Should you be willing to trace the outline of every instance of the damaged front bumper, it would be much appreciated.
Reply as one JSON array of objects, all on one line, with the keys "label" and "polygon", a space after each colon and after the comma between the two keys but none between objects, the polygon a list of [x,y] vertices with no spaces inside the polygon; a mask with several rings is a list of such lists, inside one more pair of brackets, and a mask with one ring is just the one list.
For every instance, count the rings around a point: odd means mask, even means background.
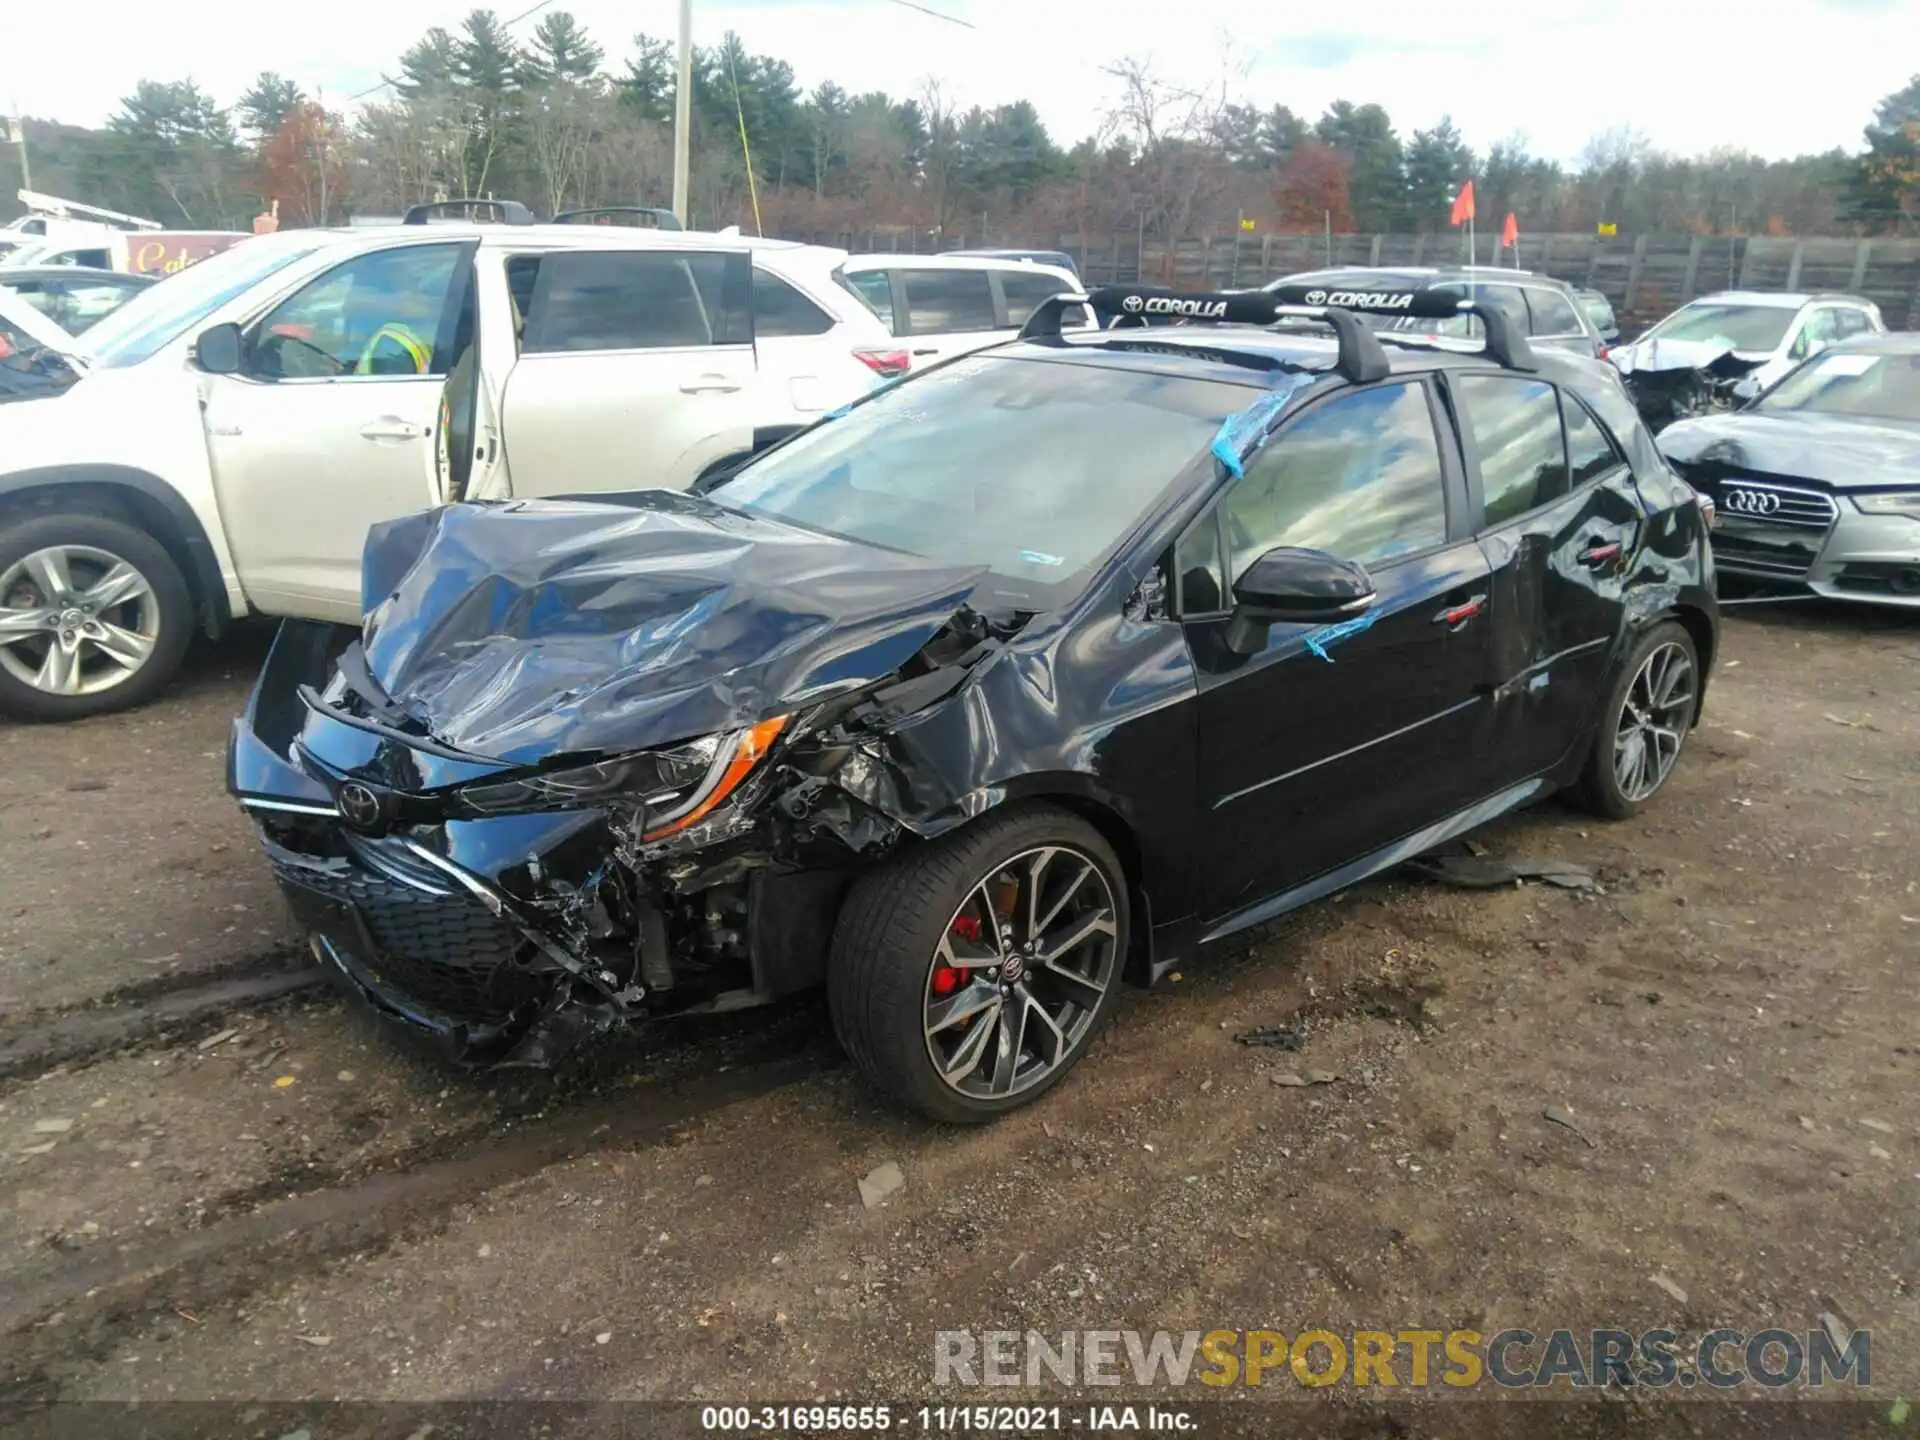
[{"label": "damaged front bumper", "polygon": [[234,722],[228,787],[256,823],[264,853],[314,955],[340,989],[458,1064],[546,1066],[590,1037],[660,1015],[720,1012],[765,1004],[823,982],[833,921],[853,875],[894,846],[908,828],[878,807],[898,792],[882,749],[813,734],[780,752],[701,821],[651,844],[644,801],[620,796],[602,805],[488,815],[463,814],[452,798],[527,769],[465,754],[357,717],[320,694],[356,638],[343,628],[297,620],[283,625],[244,713]]}]

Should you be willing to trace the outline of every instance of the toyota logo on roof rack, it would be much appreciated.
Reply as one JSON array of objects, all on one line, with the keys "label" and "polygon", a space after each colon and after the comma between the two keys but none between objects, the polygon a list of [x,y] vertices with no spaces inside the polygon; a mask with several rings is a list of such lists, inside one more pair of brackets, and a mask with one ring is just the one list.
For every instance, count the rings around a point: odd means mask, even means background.
[{"label": "toyota logo on roof rack", "polygon": [[1328,294],[1323,290],[1315,289],[1307,292],[1303,297],[1303,303],[1312,306],[1317,306],[1325,303]]},{"label": "toyota logo on roof rack", "polygon": [[1143,298],[1137,294],[1129,294],[1122,300],[1122,308],[1129,313],[1137,313],[1142,310],[1144,303]]}]

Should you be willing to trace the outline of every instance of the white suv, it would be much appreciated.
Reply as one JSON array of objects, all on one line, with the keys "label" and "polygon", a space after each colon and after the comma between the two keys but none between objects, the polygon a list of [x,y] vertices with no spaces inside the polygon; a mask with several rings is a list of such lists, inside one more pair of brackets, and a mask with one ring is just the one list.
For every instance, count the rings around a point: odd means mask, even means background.
[{"label": "white suv", "polygon": [[901,346],[834,278],[844,252],[735,236],[595,226],[431,224],[344,231],[294,231],[249,239],[151,288],[83,336],[79,381],[47,397],[0,404],[0,710],[25,718],[64,719],[137,704],[167,681],[196,627],[214,631],[247,612],[357,623],[363,541],[370,524],[451,500],[693,486],[908,368]]},{"label": "white suv", "polygon": [[906,347],[914,370],[1015,338],[1029,316],[1044,300],[1064,292],[1080,292],[1083,286],[1073,271],[1021,260],[942,255],[869,254],[849,257],[842,270],[841,283],[858,296]]},{"label": "white suv", "polygon": [[1730,291],[1706,295],[1683,306],[1640,335],[1632,345],[1614,348],[1608,356],[1624,375],[1656,367],[1661,355],[1700,365],[1729,350],[1741,359],[1760,363],[1751,374],[1759,389],[1771,385],[1804,359],[1855,335],[1883,333],[1887,328],[1876,304],[1853,295]]}]

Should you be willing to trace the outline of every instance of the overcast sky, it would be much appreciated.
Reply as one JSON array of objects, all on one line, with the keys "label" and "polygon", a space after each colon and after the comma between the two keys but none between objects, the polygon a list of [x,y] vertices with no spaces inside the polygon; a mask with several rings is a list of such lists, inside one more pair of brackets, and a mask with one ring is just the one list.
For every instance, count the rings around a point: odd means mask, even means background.
[{"label": "overcast sky", "polygon": [[[1594,131],[1625,122],[1665,149],[1686,153],[1733,145],[1771,158],[1859,143],[1875,103],[1920,69],[1920,0],[1558,0],[1554,3],[1399,0],[1293,6],[1261,0],[807,0],[695,0],[695,43],[709,45],[734,28],[750,49],[787,58],[805,87],[830,78],[847,89],[912,93],[931,75],[962,105],[1032,99],[1055,137],[1068,144],[1093,130],[1115,96],[1102,66],[1120,55],[1150,56],[1163,77],[1194,88],[1219,79],[1223,36],[1244,73],[1233,81],[1238,98],[1264,106],[1279,101],[1311,119],[1335,98],[1386,105],[1403,137],[1449,113],[1476,149],[1519,131],[1539,153],[1572,162]],[[329,0],[314,6],[263,6],[259,0],[179,0],[137,23],[103,13],[79,27],[61,5],[12,0],[0,5],[0,101],[28,115],[98,125],[138,80],[192,77],[229,105],[260,69],[277,69],[335,103],[382,80],[400,51],[434,23],[455,28],[473,0]],[[554,0],[550,8],[570,9],[618,63],[626,60],[634,31],[673,35],[676,0]],[[927,17],[914,3],[969,22],[972,28]],[[533,0],[505,0],[498,12],[510,17]],[[514,26],[525,36],[538,16]]]}]

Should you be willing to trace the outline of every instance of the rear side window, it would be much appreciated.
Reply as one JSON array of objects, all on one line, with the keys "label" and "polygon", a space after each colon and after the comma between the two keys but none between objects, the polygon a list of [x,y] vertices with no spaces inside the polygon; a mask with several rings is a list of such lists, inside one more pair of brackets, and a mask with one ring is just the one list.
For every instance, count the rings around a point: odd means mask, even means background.
[{"label": "rear side window", "polygon": [[908,311],[909,333],[917,335],[986,331],[998,328],[988,275],[984,270],[905,269],[903,275]]},{"label": "rear side window", "polygon": [[752,291],[755,334],[757,338],[772,338],[819,335],[833,328],[834,318],[793,286],[766,271],[754,269]]},{"label": "rear side window", "polygon": [[1578,316],[1568,299],[1556,291],[1533,288],[1525,293],[1532,312],[1532,334],[1553,336],[1584,333]]},{"label": "rear side window", "polygon": [[556,252],[541,256],[525,314],[522,354],[688,347],[752,343],[750,262],[745,254],[648,251]]},{"label": "rear side window", "polygon": [[902,333],[902,328],[896,323],[889,275],[884,272],[865,271],[839,274],[835,277],[842,286],[850,291],[887,326],[889,332],[897,336]]},{"label": "rear side window", "polygon": [[1453,387],[1461,405],[1463,422],[1469,427],[1479,459],[1486,524],[1493,527],[1566,493],[1567,462],[1556,390],[1549,384],[1500,376],[1465,376],[1454,379]]},{"label": "rear side window", "polygon": [[1626,462],[1591,414],[1570,395],[1563,392],[1561,398],[1565,429],[1570,485],[1577,488]]},{"label": "rear side window", "polygon": [[1444,485],[1437,440],[1423,387],[1413,383],[1380,386],[1336,396],[1307,412],[1266,446],[1222,501],[1231,585],[1263,553],[1281,546],[1317,549],[1366,565],[1433,548],[1446,540]]},{"label": "rear side window", "polygon": [[1021,326],[1044,301],[1058,294],[1071,291],[1074,287],[1050,274],[1028,270],[1010,270],[1001,272],[1001,287],[1006,304],[1008,325]]}]

